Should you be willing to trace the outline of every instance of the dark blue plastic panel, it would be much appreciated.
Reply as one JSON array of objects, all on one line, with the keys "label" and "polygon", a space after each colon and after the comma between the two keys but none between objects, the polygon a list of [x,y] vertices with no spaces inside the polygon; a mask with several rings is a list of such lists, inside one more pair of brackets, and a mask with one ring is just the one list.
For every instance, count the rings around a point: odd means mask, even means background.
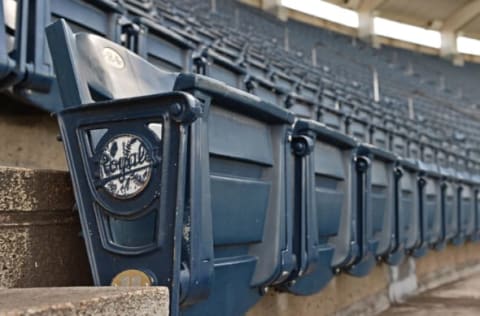
[{"label": "dark blue plastic panel", "polygon": [[[441,249],[444,243],[443,217],[442,202],[442,177],[439,171],[438,167],[435,163],[435,149],[430,146],[423,146],[421,153],[422,160],[419,161],[421,198],[420,212],[421,228],[421,241],[412,254],[417,257],[425,255],[429,247],[435,247]],[[417,148],[410,146],[411,153]]]},{"label": "dark blue plastic panel", "polygon": [[338,107],[337,96],[336,96],[334,91],[330,89],[325,89],[322,91],[321,98],[321,102],[322,106],[329,108],[338,109]]},{"label": "dark blue plastic panel", "polygon": [[402,262],[406,254],[417,247],[421,242],[421,220],[420,207],[421,203],[420,198],[421,191],[419,186],[418,173],[418,165],[403,159],[399,161],[395,171],[396,180],[395,215],[394,226],[395,224],[395,237],[394,246],[391,253],[385,256],[386,263],[396,265]]},{"label": "dark blue plastic panel", "polygon": [[470,239],[473,235],[475,231],[475,195],[475,188],[473,184],[469,183],[463,183],[460,198],[460,204],[459,227],[462,235],[462,239]]},{"label": "dark blue plastic panel", "polygon": [[453,157],[456,161],[455,165],[458,184],[458,199],[457,203],[458,207],[458,232],[456,238],[452,241],[456,245],[460,245],[467,240],[472,239],[475,229],[475,189],[476,189],[472,171],[468,166],[469,162],[468,158],[460,155]]},{"label": "dark blue plastic panel", "polygon": [[369,142],[375,146],[382,149],[387,150],[390,148],[390,131],[385,128],[381,126],[375,125],[371,125],[370,128],[371,138]]},{"label": "dark blue plastic panel", "polygon": [[[58,115],[61,133],[64,143],[88,254],[95,284],[105,286],[112,284],[115,277],[126,271],[134,269],[148,276],[147,284],[168,286],[170,293],[171,315],[177,315],[181,292],[180,279],[183,225],[183,216],[186,176],[187,126],[195,116],[197,103],[191,96],[177,93],[150,97],[100,103],[65,110]],[[134,278],[126,278],[119,283],[141,286]],[[177,112],[179,106],[183,111]]]},{"label": "dark blue plastic panel", "polygon": [[449,161],[450,156],[448,152],[439,149],[437,152],[437,162],[439,166],[439,170],[443,180],[442,185],[442,209],[443,241],[444,243],[451,241],[462,242],[458,238],[460,237],[459,224],[460,207],[459,200],[460,189],[457,172],[454,167],[454,164]]},{"label": "dark blue plastic panel", "polygon": [[262,102],[258,98],[203,76],[193,75],[180,75],[174,88],[191,92],[199,98],[212,100],[202,121],[207,131],[210,175],[214,254],[214,269],[215,277],[210,295],[207,300],[183,309],[185,315],[207,314],[212,315],[243,315],[260,297],[263,287],[283,283],[294,268],[295,258],[292,251],[292,224],[293,201],[289,179],[292,156],[287,141],[293,119],[291,114],[274,105]]},{"label": "dark blue plastic panel", "polygon": [[297,95],[290,94],[286,97],[285,104],[286,108],[295,114],[298,118],[311,119],[316,120],[318,115],[318,110],[317,105],[312,101]]},{"label": "dark blue plastic panel", "polygon": [[195,47],[192,43],[163,26],[147,18],[139,18],[134,21],[139,24],[141,30],[138,34],[138,46],[132,49],[152,64],[165,71],[176,72],[192,72],[192,51]]},{"label": "dark blue plastic panel", "polygon": [[22,96],[36,105],[48,111],[61,110],[61,101],[58,90],[58,86],[55,80],[52,63],[44,31],[46,26],[59,19],[64,19],[75,32],[84,31],[93,33],[117,42],[120,40],[120,28],[117,22],[120,10],[118,4],[105,0],[86,1],[76,0],[58,0],[36,1],[25,0],[21,2],[26,14],[20,15],[24,21],[19,21],[26,26],[22,33],[22,39],[25,43],[24,51],[16,59],[18,72],[27,74],[26,79],[17,85],[16,89]]},{"label": "dark blue plastic panel", "polygon": [[15,67],[16,69],[15,59],[19,49],[21,48],[18,40],[19,18],[21,9],[15,0],[5,0],[0,3],[0,23],[1,27],[0,32],[0,87],[7,87],[11,84],[20,81],[25,73],[17,73]]},{"label": "dark blue plastic panel", "polygon": [[280,71],[275,71],[271,76],[271,80],[281,89],[290,92],[294,90],[295,80],[294,80],[288,75],[287,74]]},{"label": "dark blue plastic panel", "polygon": [[368,143],[370,140],[370,130],[369,125],[366,121],[352,117],[347,117],[345,124],[346,124],[346,133],[355,139],[360,143]]},{"label": "dark blue plastic panel", "polygon": [[377,258],[386,256],[390,253],[395,250],[395,190],[397,187],[394,173],[396,160],[395,155],[370,145],[362,145],[359,149],[357,154],[368,157],[371,163],[371,166],[367,173],[365,181],[365,211],[363,215],[362,232],[364,242],[363,245],[362,257],[358,258],[356,263],[348,271],[348,273],[357,276],[365,276],[372,270],[375,265]]},{"label": "dark blue plastic panel", "polygon": [[345,117],[343,113],[335,109],[322,106],[319,106],[318,113],[318,121],[322,122],[322,123],[331,128],[342,132],[345,132],[346,125],[345,122]]},{"label": "dark blue plastic panel", "polygon": [[459,189],[456,183],[453,183],[449,181],[445,181],[443,184],[442,198],[444,229],[444,233],[445,241],[453,240],[459,233],[459,216],[458,199]]},{"label": "dark blue plastic panel", "polygon": [[294,248],[297,255],[297,268],[294,275],[300,277],[287,285],[288,291],[300,295],[308,295],[318,292],[333,278],[335,270],[340,270],[349,265],[356,254],[358,241],[355,226],[357,216],[355,156],[356,142],[351,138],[328,128],[324,125],[311,121],[300,120],[296,122],[292,148],[296,156],[295,167],[295,217]]},{"label": "dark blue plastic panel", "polygon": [[239,88],[243,88],[245,84],[243,84],[246,72],[246,69],[235,62],[235,60],[230,59],[226,56],[220,54],[212,49],[210,49],[207,54],[208,62],[206,66],[206,70],[204,74],[210,77],[223,82],[233,87]]},{"label": "dark blue plastic panel", "polygon": [[397,132],[393,131],[391,134],[391,146],[390,151],[403,158],[407,158],[408,154],[408,137],[404,134],[401,133],[397,131]]}]

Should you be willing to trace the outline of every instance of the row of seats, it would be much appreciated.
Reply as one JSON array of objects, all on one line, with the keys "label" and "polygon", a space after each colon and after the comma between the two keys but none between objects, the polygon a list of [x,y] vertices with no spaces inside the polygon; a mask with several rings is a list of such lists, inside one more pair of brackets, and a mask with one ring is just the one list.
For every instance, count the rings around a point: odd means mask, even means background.
[{"label": "row of seats", "polygon": [[[409,107],[395,98],[384,98],[378,102],[373,101],[369,77],[353,81],[348,77],[361,73],[369,67],[355,63],[348,63],[337,53],[326,55],[330,61],[340,60],[345,65],[357,66],[344,73],[339,69],[324,67],[313,67],[296,54],[284,51],[279,42],[284,36],[275,41],[263,38],[253,31],[251,35],[240,32],[228,25],[231,19],[218,13],[204,12],[209,3],[202,1],[189,2],[185,0],[175,2],[149,1],[72,0],[64,1],[49,0],[47,5],[36,5],[27,1],[3,0],[2,5],[5,29],[3,34],[4,62],[4,86],[34,104],[48,111],[58,111],[62,106],[46,42],[41,30],[48,24],[62,16],[76,30],[84,30],[103,36],[128,47],[160,68],[170,71],[194,71],[220,80],[283,106],[289,106],[289,94],[298,94],[311,99],[315,104],[326,98],[333,98],[332,108],[343,110],[353,107],[348,102],[361,104],[356,108],[366,108],[384,115],[397,116],[399,121],[411,121],[411,125],[419,125],[422,130],[431,127],[435,133],[446,130],[446,139],[453,144],[460,141],[451,135],[459,130],[467,136],[463,141],[466,146],[475,147],[477,143],[478,127],[475,122],[453,111],[441,119],[435,117],[440,113],[438,105],[424,111],[429,103],[417,105],[416,111],[422,118],[412,117]],[[251,9],[243,9],[241,18],[254,22],[266,20],[265,14],[253,14]],[[276,33],[283,24],[268,17],[266,24],[258,26],[262,29],[274,29]],[[229,0],[222,7],[236,7]],[[317,56],[322,56],[329,51],[323,48]],[[288,26],[295,32],[294,22],[289,22]],[[315,113],[311,113],[311,118],[316,119]],[[451,117],[460,117],[453,122]],[[355,111],[346,114],[356,115]],[[291,42],[298,37],[292,36]]]},{"label": "row of seats", "polygon": [[[469,153],[447,147],[442,141],[390,110],[377,105],[362,105],[362,97],[339,102],[337,92],[324,89],[308,94],[308,85],[274,68],[256,76],[245,70],[248,61],[234,62],[212,44],[188,65],[181,62],[192,49],[183,42],[172,55],[149,53],[154,37],[162,27],[143,29],[147,22],[129,24],[128,48],[97,35],[73,32],[64,20],[49,26],[47,34],[64,107],[58,116],[95,283],[108,286],[123,270],[138,269],[148,275],[151,283],[170,287],[172,315],[243,315],[270,287],[302,296],[320,292],[336,274],[345,273],[359,277],[368,275],[379,261],[396,266],[407,256],[422,257],[431,249],[441,250],[447,243],[462,244],[480,237],[480,162]],[[116,157],[118,139],[130,135],[144,146],[151,163],[143,166],[149,172],[133,180],[146,186],[135,196],[119,200],[111,195],[122,176],[114,173],[102,178],[105,150],[110,158]],[[217,79],[188,72],[189,67],[198,67],[199,71]],[[143,46],[136,32],[149,39],[150,46]],[[140,8],[138,4],[128,8],[132,12]],[[135,174],[135,170],[126,170],[124,175]],[[178,43],[173,34],[168,40]],[[145,52],[136,55],[131,49]],[[170,70],[187,70],[180,74]]]},{"label": "row of seats", "polygon": [[[413,104],[415,109],[429,120],[435,120],[439,116],[448,121],[457,120],[451,124],[452,128],[462,129],[468,125],[474,125],[467,131],[475,133],[479,128],[473,128],[477,123],[458,111],[450,109],[448,103],[442,99],[448,99],[452,94],[443,95],[440,90],[425,91],[423,83],[417,81],[415,76],[406,75],[401,71],[391,68],[389,63],[383,62],[381,57],[388,55],[391,49],[387,48],[377,49],[370,48],[355,40],[341,35],[334,35],[327,37],[322,35],[330,32],[324,30],[292,21],[285,24],[278,23],[276,30],[277,35],[282,33],[284,28],[288,29],[291,35],[289,40],[291,49],[303,49],[301,56],[297,58],[296,65],[300,64],[299,60],[310,51],[314,44],[313,39],[325,37],[324,43],[317,49],[317,58],[322,58],[317,62],[323,65],[328,62],[335,63],[340,67],[349,67],[345,69],[330,66],[326,69],[331,73],[321,74],[327,77],[334,73],[337,77],[332,80],[344,85],[362,83],[356,90],[370,89],[372,80],[371,68],[376,68],[379,75],[381,95],[396,96],[405,100],[404,104],[406,108],[406,99],[411,95],[414,100]],[[248,10],[232,1],[224,1],[224,8],[233,7],[241,13]],[[222,17],[214,16],[215,20],[226,21],[224,28],[228,27],[231,17]],[[249,15],[248,24],[254,24],[262,18],[257,18],[253,15]],[[445,127],[446,121],[437,125],[439,130]],[[465,67],[461,70],[467,73],[471,67]],[[451,102],[459,103],[459,107],[463,106],[459,99]],[[427,113],[422,110],[428,106],[430,108]],[[445,63],[437,58],[438,63],[445,64]],[[277,49],[273,54],[280,55]],[[421,95],[430,95],[429,99]],[[414,93],[421,89],[421,94]],[[344,81],[339,74],[348,80]],[[462,127],[458,128],[460,120]],[[364,74],[360,78],[358,74]],[[398,52],[403,51],[396,48]],[[271,27],[276,27],[272,23]],[[262,17],[267,16],[263,13]]]}]

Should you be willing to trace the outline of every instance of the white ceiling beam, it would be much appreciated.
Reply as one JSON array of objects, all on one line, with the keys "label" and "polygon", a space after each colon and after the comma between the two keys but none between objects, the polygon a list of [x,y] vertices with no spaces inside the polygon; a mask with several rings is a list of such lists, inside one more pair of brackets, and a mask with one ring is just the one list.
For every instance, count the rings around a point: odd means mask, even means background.
[{"label": "white ceiling beam", "polygon": [[371,12],[378,8],[379,6],[383,4],[386,0],[364,0],[360,2],[357,8],[357,11],[366,12]]},{"label": "white ceiling beam", "polygon": [[442,27],[442,31],[446,31],[455,32],[462,29],[464,26],[477,17],[480,13],[480,0],[472,0],[457,10],[445,20]]}]

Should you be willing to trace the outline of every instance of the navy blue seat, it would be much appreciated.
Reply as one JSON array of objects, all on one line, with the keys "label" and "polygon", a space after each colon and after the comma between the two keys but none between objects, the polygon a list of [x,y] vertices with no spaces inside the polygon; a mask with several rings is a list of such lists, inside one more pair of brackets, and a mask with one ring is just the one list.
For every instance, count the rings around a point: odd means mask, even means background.
[{"label": "navy blue seat", "polygon": [[361,277],[367,275],[375,266],[377,259],[387,256],[395,250],[395,195],[396,197],[395,189],[397,188],[395,174],[396,157],[394,154],[368,144],[362,144],[357,151],[357,155],[368,158],[372,164],[363,180],[365,188],[364,207],[363,218],[357,222],[363,239],[361,255],[347,272],[352,275]]},{"label": "navy blue seat", "polygon": [[388,264],[396,265],[402,262],[406,254],[410,252],[419,243],[421,231],[420,222],[420,192],[418,180],[418,155],[409,153],[409,139],[405,134],[394,132],[392,134],[392,143],[393,151],[398,157],[395,173],[397,179],[396,183],[397,187],[395,190],[396,195],[395,200],[395,243],[394,250],[384,258]]},{"label": "navy blue seat", "polygon": [[[38,1],[21,1],[22,11],[25,10],[25,14],[21,14],[19,23],[26,26],[22,30],[25,42],[23,50],[17,57],[17,72],[26,74],[25,79],[15,86],[16,92],[27,100],[47,111],[53,112],[60,109],[61,102],[46,39],[44,35],[44,30],[47,25],[59,19],[63,19],[67,21],[72,29],[76,31],[87,31],[107,38],[116,42],[120,42],[121,30],[119,20],[122,10],[118,3],[107,0],[84,1],[72,0],[51,0],[46,2]],[[28,36],[33,33],[37,36]]]},{"label": "navy blue seat", "polygon": [[371,139],[371,133],[370,126],[368,122],[364,120],[351,115],[347,115],[345,122],[345,130],[347,134],[354,138],[360,143],[369,143]]},{"label": "navy blue seat", "polygon": [[176,85],[175,89],[191,92],[199,98],[203,95],[213,98],[207,119],[209,139],[211,195],[215,260],[215,280],[209,300],[199,303],[186,310],[186,314],[243,315],[260,297],[261,291],[265,286],[279,284],[286,280],[293,268],[296,260],[292,250],[292,225],[293,199],[291,195],[289,165],[292,158],[287,140],[293,118],[292,114],[274,105],[263,102],[259,98],[220,84],[205,77],[187,76],[196,82]]},{"label": "navy blue seat", "polygon": [[351,138],[322,124],[309,120],[298,120],[295,125],[292,147],[296,158],[294,167],[295,173],[295,194],[294,241],[293,245],[297,260],[297,266],[289,281],[283,288],[297,295],[309,295],[320,291],[333,277],[335,273],[349,266],[358,254],[359,235],[355,225],[358,213],[356,196],[357,174],[354,161],[357,143]]},{"label": "navy blue seat", "polygon": [[480,195],[479,197],[480,191],[480,164],[477,160],[469,159],[469,171],[471,176],[471,180],[473,184],[473,193],[474,215],[474,231],[471,239],[476,242],[480,239]]},{"label": "navy blue seat", "polygon": [[421,240],[412,253],[413,257],[419,257],[424,256],[430,247],[440,247],[443,245],[442,208],[442,178],[436,161],[435,154],[436,148],[423,142],[420,149],[421,151],[421,159],[419,160],[420,178],[420,197],[421,201],[420,208],[421,234]]},{"label": "navy blue seat", "polygon": [[19,39],[20,30],[21,28],[19,24],[20,20],[18,17],[21,13],[21,7],[13,0],[9,0],[0,2],[0,23],[1,27],[0,32],[0,87],[5,88],[23,79],[24,73],[19,73],[16,68],[16,62],[17,56],[22,49],[20,45],[22,43]]},{"label": "navy blue seat", "polygon": [[443,149],[437,149],[437,162],[442,179],[442,212],[443,244],[436,245],[438,249],[442,249],[447,242],[452,241],[459,243],[463,242],[458,238],[460,233],[459,228],[459,216],[460,212],[459,205],[459,199],[460,187],[458,181],[458,175],[455,166],[455,159],[453,154]]},{"label": "navy blue seat", "polygon": [[[76,106],[94,101],[114,100],[171,91],[185,91],[196,97],[202,104],[202,116],[183,131],[187,135],[185,165],[186,178],[184,202],[183,235],[181,239],[180,284],[181,314],[242,315],[259,299],[264,288],[284,281],[294,268],[295,258],[292,252],[291,220],[293,204],[285,171],[292,158],[287,141],[293,121],[293,114],[274,105],[263,102],[258,98],[201,75],[164,72],[128,50],[103,38],[83,33],[72,34],[65,22],[60,22],[47,29],[57,76],[62,79],[60,88],[65,106]],[[109,263],[95,261],[97,254],[109,251],[96,240],[98,232],[92,228],[85,235],[92,267]],[[132,224],[119,223],[113,227],[120,239],[128,240],[143,227],[131,218]],[[104,274],[93,268],[96,285],[109,285],[111,272]],[[81,217],[95,216],[88,209],[79,204]],[[123,263],[123,254],[116,254],[115,260]],[[130,256],[133,265],[136,259]],[[111,115],[122,116],[120,112]]]},{"label": "navy blue seat", "polygon": [[285,99],[284,103],[286,108],[300,118],[316,120],[318,116],[318,108],[317,103],[313,100],[303,96],[294,93],[290,93]]},{"label": "navy blue seat", "polygon": [[318,107],[318,121],[333,129],[343,132],[345,132],[346,124],[346,118],[344,113],[336,109],[324,106],[320,104]]},{"label": "navy blue seat", "polygon": [[198,73],[200,73],[223,82],[233,87],[240,88],[244,87],[243,83],[245,78],[246,72],[246,68],[236,60],[232,59],[225,55],[223,55],[216,51],[212,49],[208,49],[206,54],[207,62],[205,65],[205,71]]},{"label": "navy blue seat", "polygon": [[468,158],[461,155],[455,155],[455,163],[458,185],[458,232],[452,243],[459,245],[472,238],[475,228],[475,207],[474,202],[475,182],[473,177],[473,170],[468,170]]},{"label": "navy blue seat", "polygon": [[379,148],[381,148],[385,150],[389,150],[391,141],[390,136],[390,131],[379,122],[378,123],[372,122],[370,126],[370,138],[369,142],[375,146]]},{"label": "navy blue seat", "polygon": [[133,22],[140,28],[138,32],[133,32],[129,41],[133,43],[127,46],[135,52],[160,69],[172,72],[191,72],[193,68],[192,65],[192,53],[195,47],[193,43],[149,18],[141,17],[132,17]]}]

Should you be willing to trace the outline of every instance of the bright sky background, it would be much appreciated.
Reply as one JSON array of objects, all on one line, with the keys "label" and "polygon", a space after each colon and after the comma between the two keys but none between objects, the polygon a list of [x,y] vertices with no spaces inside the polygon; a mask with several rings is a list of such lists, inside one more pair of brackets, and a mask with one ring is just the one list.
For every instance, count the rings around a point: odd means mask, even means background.
[{"label": "bright sky background", "polygon": [[[373,21],[374,25],[374,33],[381,36],[397,39],[404,41],[435,48],[441,48],[441,34],[437,31],[431,30],[385,19],[376,16]],[[357,28],[359,24],[359,20],[358,15],[355,11],[347,9],[341,7],[322,0],[282,0],[282,5],[286,7],[306,13],[320,18],[351,27]],[[480,55],[480,40],[459,36],[457,39],[457,48],[459,52],[469,54]]]}]

